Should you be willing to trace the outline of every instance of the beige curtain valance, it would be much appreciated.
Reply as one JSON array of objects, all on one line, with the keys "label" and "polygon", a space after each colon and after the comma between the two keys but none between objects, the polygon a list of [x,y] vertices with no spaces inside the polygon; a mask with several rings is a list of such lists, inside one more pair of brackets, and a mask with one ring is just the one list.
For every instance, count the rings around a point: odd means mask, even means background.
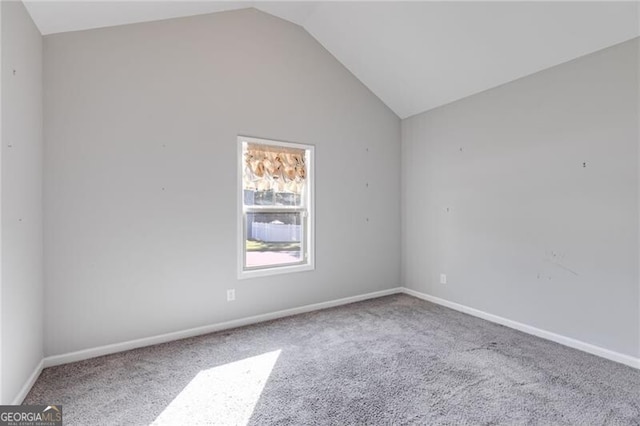
[{"label": "beige curtain valance", "polygon": [[265,191],[271,189],[277,192],[288,192],[300,194],[304,185],[306,177],[305,150],[293,148],[247,143],[244,150],[245,166],[243,180],[245,189]]}]

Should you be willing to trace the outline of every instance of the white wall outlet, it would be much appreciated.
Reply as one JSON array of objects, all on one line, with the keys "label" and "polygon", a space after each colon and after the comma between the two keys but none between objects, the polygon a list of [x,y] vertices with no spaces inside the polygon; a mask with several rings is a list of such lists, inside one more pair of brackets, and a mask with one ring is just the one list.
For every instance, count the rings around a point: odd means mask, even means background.
[{"label": "white wall outlet", "polygon": [[447,278],[446,274],[440,274],[440,283],[442,284],[446,284],[447,282]]},{"label": "white wall outlet", "polygon": [[229,302],[234,301],[236,296],[235,295],[235,289],[228,289],[227,292],[227,301]]}]

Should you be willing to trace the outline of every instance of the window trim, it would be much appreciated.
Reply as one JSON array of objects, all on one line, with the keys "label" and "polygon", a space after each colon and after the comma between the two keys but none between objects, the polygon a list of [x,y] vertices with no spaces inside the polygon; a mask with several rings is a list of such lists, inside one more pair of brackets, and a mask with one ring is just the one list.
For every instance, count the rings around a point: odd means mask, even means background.
[{"label": "window trim", "polygon": [[[296,143],[238,135],[237,140],[237,153],[236,157],[237,177],[237,207],[236,211],[237,221],[237,279],[244,279],[315,270],[315,158],[314,145]],[[244,199],[243,192],[243,173],[244,167],[243,146],[244,142],[251,143],[294,148],[305,150],[306,154],[305,161],[307,165],[306,172],[307,187],[308,191],[305,197],[305,208],[307,215],[303,219],[306,223],[302,240],[304,247],[300,247],[306,255],[306,260],[300,263],[280,265],[273,265],[249,269],[245,268],[245,245],[246,239]],[[286,210],[286,206],[274,208],[279,211]],[[294,207],[291,211],[299,211],[301,207]],[[264,210],[270,210],[267,206]]]}]

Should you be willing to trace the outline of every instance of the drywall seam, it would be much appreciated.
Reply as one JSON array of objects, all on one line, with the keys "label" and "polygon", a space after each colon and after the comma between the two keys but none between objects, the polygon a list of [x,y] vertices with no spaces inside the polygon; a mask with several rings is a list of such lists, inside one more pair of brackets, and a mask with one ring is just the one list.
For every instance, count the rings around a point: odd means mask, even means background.
[{"label": "drywall seam", "polygon": [[576,349],[616,362],[640,369],[640,359],[568,337],[505,318],[457,303],[433,296],[407,288],[403,287],[403,292],[408,295],[412,296],[464,313],[498,324],[566,346]]},{"label": "drywall seam", "polygon": [[88,359],[138,348],[206,334],[223,330],[235,328],[319,310],[400,293],[403,291],[401,287],[385,290],[308,305],[229,321],[160,335],[107,345],[44,358],[44,368],[50,367]]}]

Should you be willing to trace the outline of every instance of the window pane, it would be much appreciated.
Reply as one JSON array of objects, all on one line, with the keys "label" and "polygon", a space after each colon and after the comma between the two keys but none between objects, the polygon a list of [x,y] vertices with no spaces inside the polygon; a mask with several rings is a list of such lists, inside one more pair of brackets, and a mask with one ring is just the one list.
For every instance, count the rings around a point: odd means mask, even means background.
[{"label": "window pane", "polygon": [[243,143],[242,154],[243,158],[242,172],[244,204],[248,206],[256,205],[269,206],[301,206],[307,182],[306,151],[304,149],[252,143]]},{"label": "window pane", "polygon": [[304,234],[303,223],[303,214],[299,212],[251,212],[246,214],[246,221],[245,225],[246,233],[245,258],[245,266],[249,268],[300,263],[305,259],[302,249],[302,238]]},{"label": "window pane", "polygon": [[314,146],[238,136],[238,151],[240,163],[239,176],[241,183],[241,189],[238,212],[241,223],[238,238],[238,279],[248,278],[314,269],[313,242],[314,229],[313,216],[313,172]]},{"label": "window pane", "polygon": [[257,205],[262,206],[301,206],[301,194],[286,192],[276,192],[272,190],[264,190],[262,191],[258,190],[244,189],[243,191],[244,205],[249,206]]}]

